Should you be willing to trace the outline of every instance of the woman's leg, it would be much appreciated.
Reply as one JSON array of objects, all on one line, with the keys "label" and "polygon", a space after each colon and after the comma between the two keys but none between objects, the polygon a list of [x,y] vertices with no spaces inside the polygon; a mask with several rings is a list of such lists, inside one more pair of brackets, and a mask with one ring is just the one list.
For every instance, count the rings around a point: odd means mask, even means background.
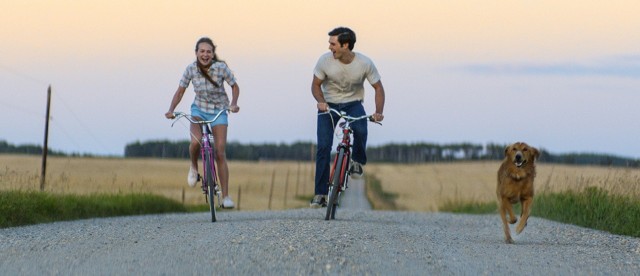
[{"label": "woman's leg", "polygon": [[198,124],[194,124],[192,123],[190,127],[191,138],[191,142],[189,148],[191,163],[191,167],[195,169],[197,172],[198,166],[198,157],[200,154],[200,142],[202,135],[200,126]]},{"label": "woman's leg", "polygon": [[227,197],[229,193],[228,188],[229,176],[229,172],[227,163],[226,158],[226,150],[227,131],[228,125],[215,125],[212,130],[214,138],[215,157],[217,168],[218,175],[222,189],[222,193],[223,197]]},{"label": "woman's leg", "polygon": [[202,135],[199,125],[195,124],[191,124],[190,129],[191,142],[189,146],[189,151],[190,155],[191,163],[187,177],[187,182],[190,187],[194,187],[198,181],[198,158],[200,149],[200,145],[199,141]]}]

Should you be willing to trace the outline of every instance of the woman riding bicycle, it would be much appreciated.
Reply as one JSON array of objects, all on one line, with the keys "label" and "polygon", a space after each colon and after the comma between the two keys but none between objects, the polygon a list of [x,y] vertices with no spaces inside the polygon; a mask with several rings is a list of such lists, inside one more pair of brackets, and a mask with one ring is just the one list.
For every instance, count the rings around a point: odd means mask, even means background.
[{"label": "woman riding bicycle", "polygon": [[[240,108],[237,104],[239,93],[239,87],[233,73],[224,61],[219,60],[215,52],[216,47],[210,38],[204,37],[197,41],[195,50],[196,60],[187,66],[180,81],[169,108],[165,116],[170,119],[174,118],[174,110],[181,100],[190,82],[194,85],[195,99],[191,106],[191,115],[202,120],[211,120],[220,111],[226,109],[234,113],[238,112]],[[229,172],[225,153],[228,122],[226,112],[223,112],[211,125],[214,138],[215,156],[223,198],[222,204],[223,208],[234,208],[234,203],[229,196],[228,184],[229,180]],[[189,149],[191,162],[187,180],[189,186],[193,188],[198,180],[198,159],[200,148],[200,141],[202,134],[200,126],[192,123],[190,128],[191,140]],[[232,88],[232,98],[230,102],[224,87],[224,81]]]}]

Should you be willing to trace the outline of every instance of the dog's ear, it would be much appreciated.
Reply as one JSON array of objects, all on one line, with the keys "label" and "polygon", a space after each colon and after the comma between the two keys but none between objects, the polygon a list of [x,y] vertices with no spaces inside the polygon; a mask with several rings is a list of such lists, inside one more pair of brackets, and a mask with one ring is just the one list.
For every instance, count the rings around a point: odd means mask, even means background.
[{"label": "dog's ear", "polygon": [[531,149],[533,153],[534,158],[535,160],[539,159],[540,153],[541,152],[537,149],[533,147],[531,147]]},{"label": "dog's ear", "polygon": [[509,145],[505,148],[504,153],[504,154],[506,158],[509,148],[510,150],[511,145]]}]

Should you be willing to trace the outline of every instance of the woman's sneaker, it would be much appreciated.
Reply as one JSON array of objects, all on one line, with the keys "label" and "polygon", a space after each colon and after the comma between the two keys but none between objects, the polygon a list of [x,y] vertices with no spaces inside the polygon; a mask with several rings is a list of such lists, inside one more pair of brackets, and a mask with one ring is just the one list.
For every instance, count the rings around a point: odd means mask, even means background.
[{"label": "woman's sneaker", "polygon": [[222,200],[222,208],[227,209],[233,209],[235,206],[234,202],[232,201],[231,197],[227,196]]},{"label": "woman's sneaker", "polygon": [[310,206],[311,208],[315,208],[326,207],[327,205],[326,200],[324,195],[315,195],[313,199],[311,201]]},{"label": "woman's sneaker", "polygon": [[192,167],[190,167],[190,168],[187,179],[188,184],[190,187],[194,187],[196,184],[198,180],[198,174],[197,170]]}]

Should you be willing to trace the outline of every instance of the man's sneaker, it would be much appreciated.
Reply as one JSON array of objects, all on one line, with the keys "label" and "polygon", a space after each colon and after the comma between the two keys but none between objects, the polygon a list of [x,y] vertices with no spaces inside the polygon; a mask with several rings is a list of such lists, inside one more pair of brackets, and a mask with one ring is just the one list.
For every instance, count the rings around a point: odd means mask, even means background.
[{"label": "man's sneaker", "polygon": [[362,177],[364,173],[362,164],[359,163],[355,161],[352,161],[351,166],[350,172],[352,177],[357,179],[362,178]]},{"label": "man's sneaker", "polygon": [[232,201],[231,197],[227,196],[222,200],[222,208],[227,209],[233,209],[235,206],[234,202]]},{"label": "man's sneaker", "polygon": [[192,167],[190,167],[190,168],[187,179],[188,184],[190,187],[194,187],[196,184],[198,180],[198,174],[197,170]]},{"label": "man's sneaker", "polygon": [[310,206],[311,208],[315,208],[326,207],[327,205],[326,200],[324,195],[315,195],[313,199],[311,201]]}]

